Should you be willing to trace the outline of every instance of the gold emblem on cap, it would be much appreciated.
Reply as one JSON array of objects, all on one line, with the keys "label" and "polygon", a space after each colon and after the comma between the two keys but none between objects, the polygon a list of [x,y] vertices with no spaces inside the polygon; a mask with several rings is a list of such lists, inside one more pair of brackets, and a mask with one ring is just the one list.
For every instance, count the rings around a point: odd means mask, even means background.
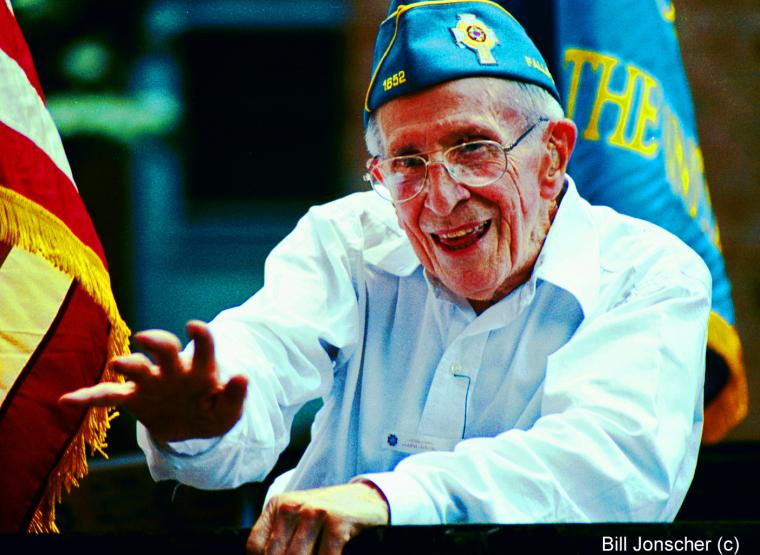
[{"label": "gold emblem on cap", "polygon": [[453,34],[457,44],[461,48],[469,47],[477,52],[479,63],[482,65],[490,65],[497,64],[496,59],[492,56],[491,50],[499,41],[494,32],[473,14],[458,14],[459,21],[456,27],[450,29]]}]

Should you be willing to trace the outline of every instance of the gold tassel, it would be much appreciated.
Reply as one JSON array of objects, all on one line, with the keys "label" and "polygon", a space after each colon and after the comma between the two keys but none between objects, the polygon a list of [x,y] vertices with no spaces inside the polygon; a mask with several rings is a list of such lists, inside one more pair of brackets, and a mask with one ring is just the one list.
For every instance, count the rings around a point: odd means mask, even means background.
[{"label": "gold tassel", "polygon": [[[107,446],[106,438],[110,423],[118,414],[113,407],[92,407],[88,409],[83,423],[50,476],[44,493],[36,509],[27,531],[31,533],[58,533],[59,531],[55,523],[55,506],[61,502],[63,489],[69,494],[72,487],[79,487],[79,481],[87,475],[88,469],[85,447],[89,446],[91,456],[98,452],[106,458],[105,450]],[[101,381],[124,382],[124,377],[106,368]],[[113,333],[109,337],[109,361],[113,352],[127,353],[128,344],[115,349],[116,345]]]},{"label": "gold tassel", "polygon": [[708,324],[708,347],[714,351],[724,359],[728,366],[730,372],[728,382],[714,399],[709,404],[705,409],[704,422],[702,440],[703,444],[713,444],[719,442],[732,429],[746,417],[748,410],[748,388],[740,340],[736,329],[715,312],[711,312]]},{"label": "gold tassel", "polygon": [[[36,203],[8,188],[0,186],[0,241],[39,255],[56,268],[77,280],[82,289],[103,309],[111,325],[107,347],[107,360],[129,352],[130,330],[120,316],[111,288],[109,275],[101,260],[92,249],[80,241],[64,222]],[[55,523],[55,506],[61,501],[63,489],[68,493],[88,472],[86,450],[89,445],[91,456],[98,452],[105,456],[106,437],[111,421],[117,414],[112,407],[90,407],[87,412],[83,423],[50,476],[45,491],[29,525],[28,533],[55,533],[59,531]],[[123,376],[106,368],[100,381],[124,382]]]},{"label": "gold tassel", "polygon": [[109,275],[101,260],[91,248],[81,242],[62,220],[34,202],[10,189],[0,186],[0,241],[23,249],[44,258],[52,265],[77,280],[82,288],[102,307],[113,327],[118,329],[127,328],[120,316],[112,293]]}]

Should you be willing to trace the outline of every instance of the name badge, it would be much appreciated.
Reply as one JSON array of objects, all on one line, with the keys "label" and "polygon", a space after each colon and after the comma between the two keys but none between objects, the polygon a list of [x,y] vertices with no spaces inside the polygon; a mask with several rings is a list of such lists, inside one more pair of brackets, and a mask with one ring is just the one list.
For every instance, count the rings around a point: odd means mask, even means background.
[{"label": "name badge", "polygon": [[463,438],[445,438],[416,434],[409,434],[395,430],[385,432],[383,440],[384,447],[391,450],[408,453],[414,453],[434,451],[452,451],[457,443],[461,442]]}]

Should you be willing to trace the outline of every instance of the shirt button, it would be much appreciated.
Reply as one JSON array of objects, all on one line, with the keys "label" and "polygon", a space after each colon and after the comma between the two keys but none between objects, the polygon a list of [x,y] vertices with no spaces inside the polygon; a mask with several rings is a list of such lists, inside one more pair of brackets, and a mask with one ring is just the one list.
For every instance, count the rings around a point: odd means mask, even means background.
[{"label": "shirt button", "polygon": [[455,362],[451,364],[450,369],[449,371],[451,375],[460,374],[462,373],[463,369],[462,365],[457,362]]}]

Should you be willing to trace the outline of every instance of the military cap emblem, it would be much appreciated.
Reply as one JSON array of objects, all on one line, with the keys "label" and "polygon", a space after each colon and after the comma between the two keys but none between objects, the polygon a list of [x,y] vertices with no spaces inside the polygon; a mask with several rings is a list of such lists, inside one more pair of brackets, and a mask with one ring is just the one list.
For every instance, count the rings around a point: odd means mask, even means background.
[{"label": "military cap emblem", "polygon": [[457,44],[460,48],[464,48],[468,47],[477,53],[480,65],[492,65],[497,63],[490,50],[499,42],[494,32],[473,14],[458,14],[459,21],[456,27],[450,29],[453,34]]}]

